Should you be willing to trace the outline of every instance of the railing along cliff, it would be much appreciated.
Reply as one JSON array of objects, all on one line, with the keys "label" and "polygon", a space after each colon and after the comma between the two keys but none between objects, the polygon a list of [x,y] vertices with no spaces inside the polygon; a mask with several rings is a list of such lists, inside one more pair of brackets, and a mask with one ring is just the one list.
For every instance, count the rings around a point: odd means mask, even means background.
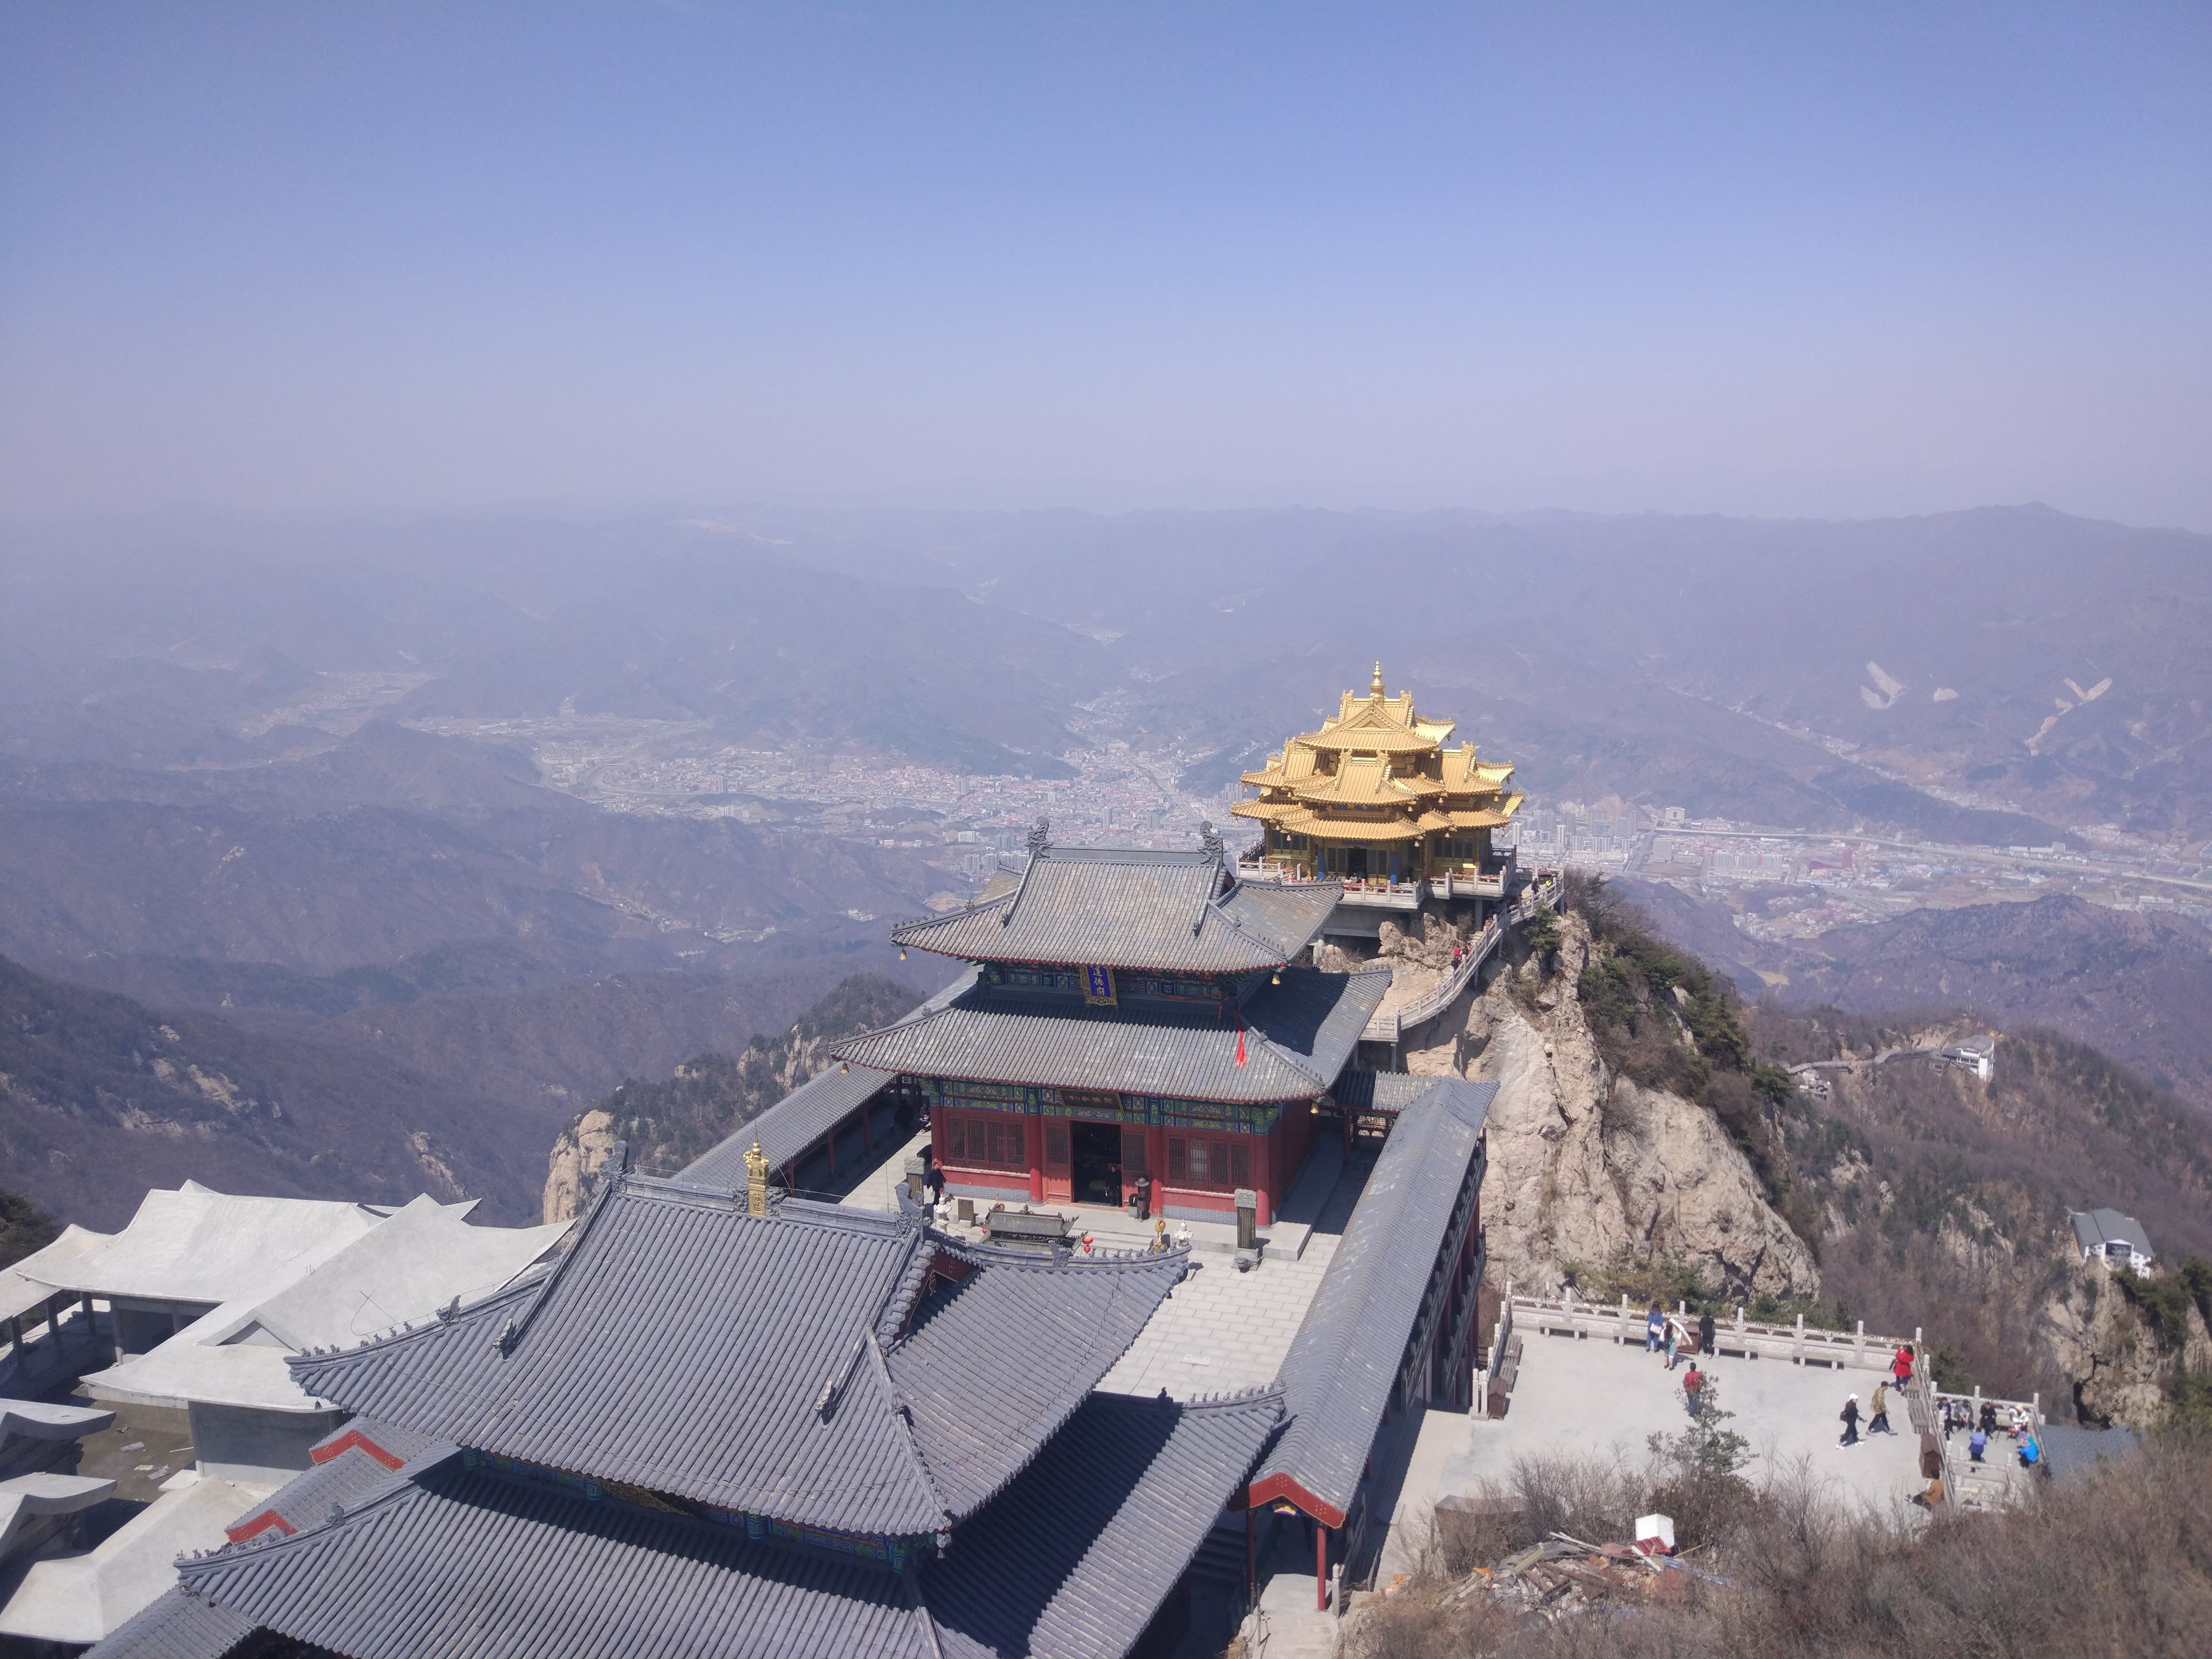
[{"label": "railing along cliff", "polygon": [[1428,992],[1400,1006],[1379,1010],[1363,1034],[1365,1040],[1398,1044],[1406,1030],[1414,1030],[1446,1011],[1479,973],[1482,964],[1503,940],[1505,928],[1526,922],[1540,906],[1558,909],[1564,896],[1564,885],[1558,872],[1541,872],[1503,920],[1493,915],[1464,951],[1460,964]]}]

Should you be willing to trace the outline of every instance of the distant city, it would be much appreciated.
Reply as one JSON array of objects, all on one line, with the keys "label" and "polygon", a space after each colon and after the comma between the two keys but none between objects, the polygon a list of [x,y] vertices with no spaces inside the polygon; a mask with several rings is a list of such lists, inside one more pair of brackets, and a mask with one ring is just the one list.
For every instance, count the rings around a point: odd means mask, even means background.
[{"label": "distant city", "polygon": [[1858,833],[1846,835],[1690,817],[1681,806],[1638,806],[1609,799],[1595,804],[1530,800],[1519,814],[1517,849],[1522,860],[1670,884],[1705,896],[1726,898],[1751,888],[1768,889],[1763,908],[1737,916],[1745,933],[1768,940],[1810,937],[1850,923],[1880,921],[1922,907],[1950,908],[1995,900],[2067,892],[2113,908],[2177,912],[2212,921],[2212,872],[2201,864],[2176,861],[2167,849],[2109,824],[2076,832],[2074,841],[2052,845],[1997,848],[1947,844]]},{"label": "distant city", "polygon": [[[425,729],[530,746],[546,784],[611,810],[652,815],[736,817],[748,823],[817,831],[915,852],[955,880],[978,881],[1044,817],[1060,843],[1190,846],[1210,819],[1234,847],[1248,837],[1228,814],[1239,788],[1207,799],[1178,793],[1174,780],[1202,753],[1142,752],[1099,730],[1090,746],[1060,757],[1074,775],[1043,779],[969,773],[823,750],[749,747],[721,742],[707,724],[567,714],[541,720],[422,720]],[[2173,911],[2212,924],[2212,870],[2112,824],[2077,831],[2068,843],[1994,848],[1692,817],[1683,806],[1531,798],[1497,844],[1516,848],[1521,861],[1670,884],[1706,897],[1738,898],[1738,925],[1753,938],[1805,939],[1843,925],[1883,921],[1911,910],[2067,892],[2114,908]],[[1741,896],[1760,889],[1761,903],[1742,908]]]}]

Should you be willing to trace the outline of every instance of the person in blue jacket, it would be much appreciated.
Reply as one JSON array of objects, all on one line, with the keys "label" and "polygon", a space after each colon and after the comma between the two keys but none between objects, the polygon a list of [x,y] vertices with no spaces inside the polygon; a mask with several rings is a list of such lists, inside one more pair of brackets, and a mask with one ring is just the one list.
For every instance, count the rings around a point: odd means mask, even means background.
[{"label": "person in blue jacket", "polygon": [[1968,1447],[1971,1461],[1975,1463],[1984,1462],[1989,1438],[1986,1430],[1977,1425],[1968,1441]]}]

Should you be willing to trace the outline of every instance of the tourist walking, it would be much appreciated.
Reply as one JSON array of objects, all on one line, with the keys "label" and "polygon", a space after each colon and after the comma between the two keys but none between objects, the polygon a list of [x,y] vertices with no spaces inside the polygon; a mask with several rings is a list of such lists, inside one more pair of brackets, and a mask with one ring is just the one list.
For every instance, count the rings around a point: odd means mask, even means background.
[{"label": "tourist walking", "polygon": [[1666,1367],[1670,1372],[1675,1368],[1682,1332],[1678,1322],[1670,1317],[1663,1322],[1663,1350],[1666,1359]]},{"label": "tourist walking", "polygon": [[1879,1384],[1870,1403],[1870,1414],[1866,1432],[1870,1436],[1876,1433],[1895,1433],[1888,1420],[1887,1411],[1888,1383]]},{"label": "tourist walking", "polygon": [[1900,1390],[1905,1388],[1915,1369],[1915,1356],[1913,1347],[1909,1344],[1899,1346],[1896,1352],[1891,1368],[1896,1384]]},{"label": "tourist walking", "polygon": [[1693,1359],[1685,1376],[1683,1384],[1687,1414],[1693,1419],[1699,1415],[1705,1379]]},{"label": "tourist walking", "polygon": [[1860,1412],[1856,1395],[1849,1395],[1838,1418],[1845,1426],[1838,1445],[1845,1448],[1859,1443],[1859,1429]]},{"label": "tourist walking", "polygon": [[1650,1305],[1647,1316],[1646,1351],[1651,1352],[1657,1352],[1662,1344],[1664,1317],[1659,1304],[1655,1301]]},{"label": "tourist walking", "polygon": [[1969,1437],[1968,1447],[1971,1461],[1975,1463],[1984,1462],[1989,1439],[1988,1432],[1978,1424]]},{"label": "tourist walking", "polygon": [[1717,1322],[1711,1311],[1708,1310],[1701,1314],[1698,1327],[1698,1351],[1700,1356],[1709,1358],[1713,1354],[1717,1340]]}]

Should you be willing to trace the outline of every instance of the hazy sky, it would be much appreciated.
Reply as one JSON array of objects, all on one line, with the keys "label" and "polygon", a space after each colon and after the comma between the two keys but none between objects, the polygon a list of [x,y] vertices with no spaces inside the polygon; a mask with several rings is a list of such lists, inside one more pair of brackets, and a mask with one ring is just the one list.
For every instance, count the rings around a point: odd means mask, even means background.
[{"label": "hazy sky", "polygon": [[1857,516],[2028,500],[2136,523],[2212,527],[2212,14],[2208,5],[1285,6],[38,3],[0,9],[0,507],[264,508],[798,500],[995,505],[1557,506]]}]

